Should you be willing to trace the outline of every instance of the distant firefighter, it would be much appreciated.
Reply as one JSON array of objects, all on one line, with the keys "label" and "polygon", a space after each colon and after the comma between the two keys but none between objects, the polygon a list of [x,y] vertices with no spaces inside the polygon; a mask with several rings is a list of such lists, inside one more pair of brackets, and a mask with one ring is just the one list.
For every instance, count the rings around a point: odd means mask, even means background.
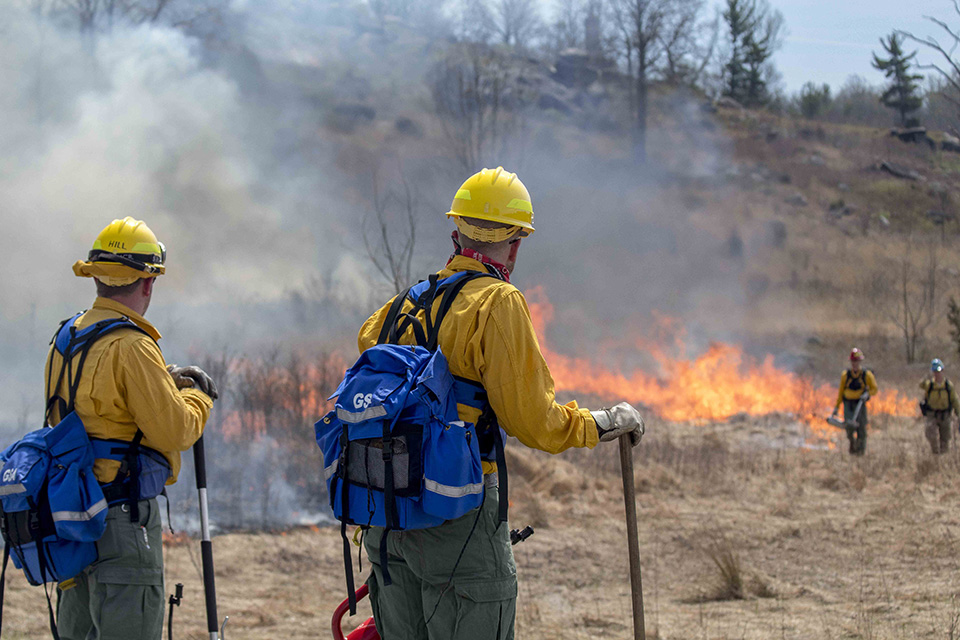
[{"label": "distant firefighter", "polygon": [[836,417],[842,404],[844,411],[844,419],[847,423],[846,431],[849,442],[849,452],[853,455],[863,455],[865,451],[866,436],[868,421],[866,403],[878,390],[876,379],[872,371],[865,369],[862,365],[864,356],[861,350],[854,347],[850,354],[850,367],[842,373],[837,401],[833,413]]},{"label": "distant firefighter", "polygon": [[924,392],[924,398],[919,407],[926,421],[925,434],[930,444],[933,454],[942,454],[948,452],[951,435],[951,412],[960,415],[960,402],[953,384],[945,377],[943,362],[938,358],[934,358],[931,363],[930,375],[922,381],[919,386]]}]

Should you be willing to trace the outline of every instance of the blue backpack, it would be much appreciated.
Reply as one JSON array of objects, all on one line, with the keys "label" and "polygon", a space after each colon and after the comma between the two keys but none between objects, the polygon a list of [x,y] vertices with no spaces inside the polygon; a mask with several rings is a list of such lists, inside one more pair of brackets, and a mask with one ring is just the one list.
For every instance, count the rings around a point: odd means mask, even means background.
[{"label": "blue backpack", "polygon": [[[53,406],[57,402],[61,419],[54,427],[45,427],[29,433],[0,453],[0,532],[4,540],[3,568],[0,572],[0,622],[2,618],[3,584],[7,563],[10,557],[32,585],[45,585],[49,582],[62,582],[76,576],[98,559],[96,543],[104,533],[108,506],[122,502],[130,503],[131,520],[138,520],[137,501],[160,494],[170,473],[169,464],[162,454],[140,445],[144,433],[138,430],[133,442],[90,439],[81,420],[73,408],[82,370],[92,344],[99,338],[115,330],[128,329],[146,333],[127,318],[108,319],[79,330],[73,325],[78,315],[63,322],[51,342],[64,359],[56,384],[52,385],[52,370],[48,370],[46,419],[50,418]],[[93,466],[96,458],[106,458],[122,461],[116,481],[101,486],[94,475]],[[58,638],[50,600],[47,593],[51,631]],[[61,398],[58,391],[66,376],[68,399]]]},{"label": "blue backpack", "polygon": [[[334,516],[341,522],[348,595],[352,613],[355,606],[350,550],[346,532],[346,524],[384,527],[379,551],[385,586],[391,584],[386,556],[386,542],[389,531],[429,528],[460,517],[481,505],[485,488],[481,460],[495,460],[498,464],[501,521],[507,521],[507,483],[502,434],[481,384],[453,376],[438,345],[440,323],[462,288],[473,279],[498,276],[480,272],[459,272],[443,280],[434,275],[398,295],[389,309],[376,345],[366,350],[348,370],[332,398],[337,397],[335,408],[315,424],[316,438],[324,457],[324,475]],[[459,420],[457,403],[481,409],[481,417],[477,425]],[[411,326],[417,343],[413,346],[396,344]],[[405,300],[413,304],[411,311],[401,313]],[[425,324],[415,316],[421,309],[425,314]],[[430,312],[439,298],[436,318]]]}]

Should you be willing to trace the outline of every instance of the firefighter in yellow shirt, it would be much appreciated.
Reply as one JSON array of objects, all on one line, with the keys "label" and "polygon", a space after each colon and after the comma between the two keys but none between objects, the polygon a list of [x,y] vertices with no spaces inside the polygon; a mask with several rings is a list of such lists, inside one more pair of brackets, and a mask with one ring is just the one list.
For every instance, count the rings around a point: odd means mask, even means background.
[{"label": "firefighter in yellow shirt", "polygon": [[951,426],[952,418],[951,413],[960,415],[960,400],[952,383],[945,376],[943,363],[938,357],[931,361],[931,376],[920,382],[920,387],[924,394],[924,399],[920,407],[926,423],[925,434],[930,444],[933,454],[942,454],[948,452],[952,431]]},{"label": "firefighter in yellow shirt", "polygon": [[[66,322],[79,330],[108,319],[127,318],[133,325],[106,334],[90,345],[74,390],[60,375],[64,358],[53,344],[46,365],[46,395],[50,408],[48,423],[55,426],[67,411],[68,398],[90,437],[95,451],[128,450],[135,461],[96,457],[94,469],[109,505],[105,533],[97,544],[98,560],[76,577],[59,585],[57,610],[59,637],[63,640],[161,640],[164,609],[162,543],[157,496],[165,485],[175,484],[180,468],[180,452],[189,449],[200,437],[218,391],[213,382],[200,368],[168,366],[157,344],[161,333],[143,316],[149,307],[157,276],[164,274],[166,250],[146,224],[128,217],[111,223],[99,234],[86,261],[79,261],[72,267],[77,276],[95,278],[98,296],[89,310]],[[74,354],[70,365],[76,370],[82,357]],[[115,446],[98,449],[104,442]]]},{"label": "firefighter in yellow shirt", "polygon": [[[848,423],[846,430],[849,443],[849,453],[855,455],[864,455],[868,422],[866,402],[878,391],[876,379],[872,371],[862,367],[864,356],[861,350],[854,346],[850,355],[850,368],[842,373],[838,396],[833,415],[836,416],[842,405],[844,409],[844,420]],[[854,422],[854,426],[849,425]]]},{"label": "firefighter in yellow shirt", "polygon": [[[526,446],[555,454],[571,447],[593,447],[600,441],[613,441],[628,433],[636,446],[645,429],[637,410],[625,402],[593,413],[574,402],[557,404],[553,380],[539,348],[525,298],[510,282],[522,240],[533,232],[533,211],[528,191],[515,174],[500,169],[484,169],[463,183],[447,215],[457,224],[452,236],[456,251],[438,275],[441,279],[465,270],[493,275],[469,281],[455,298],[440,327],[438,344],[448,363],[450,374],[482,387],[480,394],[503,430]],[[498,468],[490,450],[481,442],[485,491],[482,507],[433,528],[407,530],[387,538],[387,554],[392,585],[384,585],[380,548],[383,528],[371,527],[363,542],[374,569],[368,581],[377,629],[382,637],[410,640],[513,640],[517,583],[508,525],[499,521]],[[390,309],[390,302],[364,322],[357,341],[361,352],[376,344]],[[482,409],[457,403],[461,420],[478,423]],[[399,341],[403,344],[414,344],[414,331],[409,327]],[[401,310],[413,309],[408,299]],[[438,297],[431,317],[437,315]]]}]

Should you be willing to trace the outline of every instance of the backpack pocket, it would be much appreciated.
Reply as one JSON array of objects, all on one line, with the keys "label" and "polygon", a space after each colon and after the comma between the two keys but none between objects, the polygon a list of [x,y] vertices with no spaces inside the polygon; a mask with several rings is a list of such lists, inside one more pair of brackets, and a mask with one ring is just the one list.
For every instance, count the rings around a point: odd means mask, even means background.
[{"label": "backpack pocket", "polygon": [[[396,497],[414,497],[419,495],[422,475],[422,428],[415,425],[406,425],[400,424],[395,427],[391,441],[393,488]],[[346,470],[346,480],[352,484],[362,487],[383,491],[385,487],[386,467],[384,459],[384,442],[382,438],[355,439],[349,443]]]},{"label": "backpack pocket", "polygon": [[102,536],[106,525],[107,503],[101,487],[91,469],[85,468],[78,464],[71,464],[49,479],[48,496],[51,514],[58,537],[67,540],[82,542],[95,542]]},{"label": "backpack pocket", "polygon": [[481,504],[484,490],[484,483],[477,437],[474,424],[456,420],[446,424],[436,421],[431,421],[428,438],[424,441],[424,484],[421,505],[426,513],[448,520],[457,518],[476,508]]},{"label": "backpack pocket", "polygon": [[0,476],[0,501],[3,511],[8,512],[24,511],[30,509],[29,497],[39,494],[45,481],[50,464],[50,458],[47,451],[34,446],[17,444],[4,452],[4,461]]}]

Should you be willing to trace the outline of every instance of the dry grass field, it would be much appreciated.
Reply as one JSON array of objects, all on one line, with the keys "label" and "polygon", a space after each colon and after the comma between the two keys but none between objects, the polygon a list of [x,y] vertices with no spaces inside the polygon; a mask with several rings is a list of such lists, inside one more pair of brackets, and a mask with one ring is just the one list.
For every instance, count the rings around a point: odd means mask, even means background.
[{"label": "dry grass field", "polygon": [[[956,452],[934,459],[913,420],[877,420],[864,459],[851,458],[829,441],[802,448],[787,444],[807,431],[788,416],[770,416],[721,424],[654,424],[635,455],[648,637],[690,639],[845,638],[875,639],[960,638],[960,457]],[[518,639],[626,639],[630,632],[630,608],[622,498],[615,445],[553,457],[515,448],[509,452],[512,476],[512,526],[534,525],[537,534],[515,548],[521,587],[517,628]],[[230,616],[227,636],[230,640],[327,638],[331,612],[344,595],[339,530],[301,528],[276,533],[234,533],[214,538],[221,613]],[[174,636],[182,640],[205,638],[197,543],[180,540],[166,546],[168,591],[177,580],[186,583],[184,605],[175,613]],[[45,634],[43,594],[13,572],[8,576],[4,630],[9,638],[42,638]],[[370,611],[362,607],[357,622]]]}]

